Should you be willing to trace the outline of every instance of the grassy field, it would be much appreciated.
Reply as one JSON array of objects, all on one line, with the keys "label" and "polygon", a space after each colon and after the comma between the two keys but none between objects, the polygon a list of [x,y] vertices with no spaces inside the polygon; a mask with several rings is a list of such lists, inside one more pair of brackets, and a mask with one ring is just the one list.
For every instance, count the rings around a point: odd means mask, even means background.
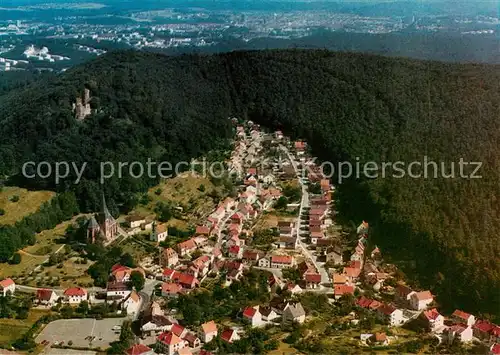
[{"label": "grassy field", "polygon": [[61,240],[64,236],[66,230],[68,226],[79,218],[79,217],[86,216],[85,214],[80,214],[72,219],[58,224],[54,229],[46,230],[41,232],[36,235],[36,239],[37,241],[35,245],[26,247],[24,250],[25,252],[36,255],[46,255],[56,251],[62,244]]},{"label": "grassy field", "polygon": [[[0,192],[0,209],[3,209],[5,212],[4,216],[0,216],[0,224],[12,224],[26,216],[37,211],[40,206],[45,202],[51,199],[56,193],[49,191],[29,191],[25,189],[16,187],[4,187]],[[17,195],[20,199],[16,202],[11,202],[12,197]]]},{"label": "grassy field", "polygon": [[[216,207],[211,198],[206,195],[216,188],[208,179],[198,176],[194,176],[190,173],[186,173],[171,179],[167,179],[148,191],[148,195],[152,201],[145,206],[139,206],[134,210],[134,214],[138,214],[152,219],[156,216],[154,209],[157,203],[169,201],[184,208],[183,219],[173,219],[168,222],[168,226],[174,226],[180,229],[186,229],[191,224],[195,224],[199,222],[201,218],[206,216]],[[199,190],[203,184],[204,191]],[[162,191],[157,195],[157,191]]]},{"label": "grassy field", "polygon": [[36,310],[32,309],[29,314],[28,318],[24,320],[16,319],[0,319],[0,344],[4,345],[9,343],[17,339],[24,333],[40,318],[48,313],[48,311],[42,310]]},{"label": "grassy field", "polygon": [[39,265],[43,263],[47,259],[44,257],[35,257],[24,254],[22,254],[22,259],[21,263],[16,265],[12,265],[7,263],[0,264],[0,278],[10,277],[14,277],[19,276],[23,274],[27,274],[37,267]]},{"label": "grassy field", "polygon": [[[77,285],[81,285],[85,286],[93,283],[92,279],[86,272],[93,262],[88,260],[87,264],[79,264],[75,263],[76,260],[80,260],[80,257],[72,257],[62,263],[62,268],[57,268],[57,266],[46,267],[41,273],[36,276],[43,277],[58,277],[60,281],[60,288],[66,288]],[[35,284],[35,282],[31,282],[31,284]]]}]

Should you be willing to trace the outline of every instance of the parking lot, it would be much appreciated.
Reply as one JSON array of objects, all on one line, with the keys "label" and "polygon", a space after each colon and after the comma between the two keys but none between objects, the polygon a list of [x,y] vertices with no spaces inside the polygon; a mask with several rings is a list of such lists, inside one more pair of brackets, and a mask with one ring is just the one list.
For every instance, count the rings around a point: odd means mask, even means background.
[{"label": "parking lot", "polygon": [[78,347],[100,348],[104,349],[108,347],[110,343],[119,339],[119,331],[112,330],[114,326],[120,326],[123,322],[124,318],[109,318],[101,320],[87,319],[77,319],[57,320],[47,325],[36,338],[36,342],[40,343],[47,340],[51,345],[55,343],[60,345],[61,342],[65,342],[62,345],[68,345]]}]

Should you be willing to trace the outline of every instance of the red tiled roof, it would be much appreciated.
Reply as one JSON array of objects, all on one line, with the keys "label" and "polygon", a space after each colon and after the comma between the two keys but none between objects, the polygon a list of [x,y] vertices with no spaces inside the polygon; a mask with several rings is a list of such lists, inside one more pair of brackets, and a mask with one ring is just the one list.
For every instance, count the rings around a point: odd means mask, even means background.
[{"label": "red tiled roof", "polygon": [[437,311],[438,310],[434,308],[423,312],[424,317],[429,320],[436,320],[440,315],[441,314]]},{"label": "red tiled roof", "polygon": [[477,329],[483,332],[488,333],[492,330],[494,329],[494,325],[488,321],[478,320],[473,326],[473,328]]},{"label": "red tiled roof", "polygon": [[377,311],[381,312],[383,314],[387,315],[391,315],[396,309],[394,306],[387,304],[382,304],[381,306],[377,308]]},{"label": "red tiled roof", "polygon": [[173,280],[183,285],[192,285],[198,283],[198,280],[192,275],[180,272],[175,272],[172,277]]},{"label": "red tiled roof", "polygon": [[127,350],[126,349],[126,354],[131,355],[140,355],[144,353],[151,352],[152,350],[152,349],[143,344],[136,344],[132,346],[132,347]]},{"label": "red tiled roof", "polygon": [[238,254],[240,250],[240,247],[236,245],[234,245],[229,248],[228,252],[232,254]]},{"label": "red tiled roof", "polygon": [[190,239],[183,242],[178,243],[177,245],[180,250],[188,249],[188,250],[197,248],[196,247],[196,245],[193,239]]},{"label": "red tiled roof", "polygon": [[255,308],[251,307],[246,307],[243,313],[243,316],[247,318],[253,318],[257,311]]},{"label": "red tiled roof", "polygon": [[180,337],[184,331],[185,329],[184,327],[178,324],[174,324],[171,329],[171,332],[177,336]]},{"label": "red tiled roof", "polygon": [[175,283],[168,283],[166,282],[162,284],[162,292],[168,293],[171,294],[175,294],[179,293],[182,289],[182,286],[179,285]]},{"label": "red tiled roof", "polygon": [[217,332],[217,326],[215,322],[214,321],[210,321],[203,324],[202,325],[203,332],[206,334],[210,333]]},{"label": "red tiled roof", "polygon": [[357,268],[345,267],[344,269],[344,273],[349,277],[355,277],[353,278],[359,277],[360,273],[361,273],[361,269]]},{"label": "red tiled roof", "polygon": [[346,294],[354,294],[354,288],[353,286],[343,285],[335,285],[334,288],[334,294],[337,295],[341,295],[339,296]]},{"label": "red tiled roof", "polygon": [[420,291],[422,292],[417,292],[414,294],[416,298],[420,301],[428,300],[433,298],[433,297],[430,291]]},{"label": "red tiled roof", "polygon": [[221,339],[227,342],[230,342],[231,340],[232,335],[233,337],[234,330],[230,329],[226,329],[228,330],[224,330],[221,336]]},{"label": "red tiled roof", "polygon": [[318,284],[321,283],[321,275],[316,273],[312,274],[307,274],[305,275],[305,279],[307,282],[318,283]]},{"label": "red tiled roof", "polygon": [[453,312],[452,316],[459,318],[463,320],[467,320],[469,319],[471,315],[458,309]]},{"label": "red tiled roof", "polygon": [[37,290],[36,299],[43,301],[49,301],[51,297],[53,291],[48,289],[39,289]]},{"label": "red tiled roof", "polygon": [[279,255],[275,255],[271,257],[271,262],[274,263],[291,264],[293,260],[293,257],[291,256],[285,255],[283,256]]},{"label": "red tiled roof", "polygon": [[196,230],[196,234],[209,234],[210,232],[210,228],[206,226],[197,226]]},{"label": "red tiled roof", "polygon": [[363,308],[368,308],[373,301],[373,300],[370,299],[363,296],[361,296],[356,302],[357,305]]},{"label": "red tiled roof", "polygon": [[175,270],[169,268],[165,268],[163,272],[163,276],[169,277],[173,275],[175,272]]},{"label": "red tiled roof", "polygon": [[85,296],[87,293],[85,289],[78,287],[75,287],[71,288],[67,288],[69,289],[65,290],[64,295],[69,296]]},{"label": "red tiled roof", "polygon": [[252,260],[257,260],[259,255],[258,252],[257,252],[246,250],[243,254],[243,259]]},{"label": "red tiled roof", "polygon": [[[180,337],[175,334],[171,332],[164,332],[158,336],[157,340],[167,345],[175,345],[181,342],[182,341]],[[175,323],[173,327],[176,325]]]},{"label": "red tiled roof", "polygon": [[8,279],[5,279],[1,281],[0,282],[0,287],[5,288],[10,286],[14,284],[15,284],[13,280],[10,278],[6,278]]},{"label": "red tiled roof", "polygon": [[120,264],[116,264],[112,266],[111,271],[113,274],[116,271],[122,270],[126,270],[129,269],[129,268]]},{"label": "red tiled roof", "polygon": [[500,344],[496,344],[492,347],[491,352],[491,353],[496,355],[500,354]]}]

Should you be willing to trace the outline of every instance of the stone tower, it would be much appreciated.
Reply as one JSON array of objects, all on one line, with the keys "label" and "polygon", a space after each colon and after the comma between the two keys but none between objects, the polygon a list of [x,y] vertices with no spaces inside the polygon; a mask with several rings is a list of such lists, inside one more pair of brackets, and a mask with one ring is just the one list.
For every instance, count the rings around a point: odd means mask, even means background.
[{"label": "stone tower", "polygon": [[89,220],[87,230],[87,241],[93,244],[95,243],[96,237],[99,233],[100,231],[100,227],[96,220],[94,216],[92,216]]}]

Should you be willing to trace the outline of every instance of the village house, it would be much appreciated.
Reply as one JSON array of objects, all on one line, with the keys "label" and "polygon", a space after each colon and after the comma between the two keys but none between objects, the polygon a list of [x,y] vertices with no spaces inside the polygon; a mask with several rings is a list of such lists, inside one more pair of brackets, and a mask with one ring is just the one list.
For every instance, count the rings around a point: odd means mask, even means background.
[{"label": "village house", "polygon": [[156,352],[162,354],[171,355],[175,355],[178,351],[186,346],[187,342],[182,339],[178,336],[171,332],[164,332],[158,336],[156,344]]},{"label": "village house", "polygon": [[258,262],[258,266],[264,268],[269,268],[271,267],[271,263],[270,258],[271,257],[268,256],[260,258]]},{"label": "village house", "polygon": [[335,299],[339,299],[344,295],[351,294],[349,295],[354,295],[354,287],[355,286],[335,284],[337,285],[334,285],[334,293]]},{"label": "village house", "polygon": [[362,221],[362,222],[357,228],[357,233],[358,235],[363,234],[367,234],[368,232],[369,226],[368,222],[364,221]]},{"label": "village house", "polygon": [[240,339],[240,337],[235,329],[227,329],[223,331],[221,335],[221,340],[222,340],[228,343],[231,343],[235,341]]},{"label": "village house", "polygon": [[259,307],[259,312],[260,312],[262,316],[262,320],[266,322],[270,322],[279,317],[279,315],[270,307]]},{"label": "village house", "polygon": [[383,304],[376,308],[376,310],[379,318],[391,326],[401,326],[404,322],[403,311],[391,305],[387,304]]},{"label": "village house", "polygon": [[357,281],[361,273],[361,269],[357,267],[345,267],[344,270],[344,274],[349,284],[354,285]]},{"label": "village house", "polygon": [[129,287],[126,283],[122,282],[111,281],[107,283],[106,290],[106,299],[109,300],[120,300],[125,298],[129,296],[131,292],[131,291]]},{"label": "village house", "polygon": [[202,225],[196,227],[195,234],[198,236],[207,236],[207,238],[210,234],[210,229],[208,226]]},{"label": "village house", "polygon": [[65,290],[63,296],[64,294],[64,301],[70,304],[78,304],[82,302],[82,301],[86,301],[88,297],[88,294],[86,290],[80,287],[73,287]]},{"label": "village house", "polygon": [[333,274],[333,283],[336,285],[347,285],[348,281],[346,275],[342,274],[335,274],[337,273]]},{"label": "village house", "polygon": [[432,309],[423,311],[420,316],[421,318],[424,322],[426,328],[431,332],[435,333],[439,333],[443,331],[444,325],[444,317],[437,311],[438,310],[434,308]]},{"label": "village house", "polygon": [[146,223],[146,221],[144,217],[137,215],[130,215],[125,218],[126,220],[126,222],[129,228],[140,228],[142,224]]},{"label": "village house", "polygon": [[252,264],[254,265],[257,264],[262,254],[262,252],[248,250],[244,250],[242,258],[244,263],[249,265]]},{"label": "village house", "polygon": [[163,282],[161,286],[161,294],[163,297],[172,298],[176,298],[180,294],[183,289],[181,285],[176,283],[170,282]]},{"label": "village house", "polygon": [[294,259],[293,256],[285,255],[275,255],[271,256],[271,268],[277,268],[279,269],[293,267],[294,263]]},{"label": "village house", "polygon": [[294,223],[292,222],[287,222],[281,221],[279,222],[278,223],[278,227],[280,235],[281,236],[286,237],[290,237],[294,235],[295,234],[295,230]]},{"label": "village house", "polygon": [[217,337],[218,331],[216,323],[214,321],[210,321],[201,325],[201,329],[200,336],[204,343],[207,343],[211,341],[216,337]]},{"label": "village house", "polygon": [[143,344],[135,344],[124,352],[127,355],[155,355],[156,353],[150,348]]},{"label": "village house", "polygon": [[290,292],[293,295],[298,294],[304,291],[303,290],[298,284],[291,283],[287,283],[286,286],[286,290]]},{"label": "village house", "polygon": [[372,335],[369,339],[369,342],[374,345],[381,346],[385,346],[389,345],[389,341],[387,336],[386,333],[382,333],[384,332],[380,333],[376,333]]},{"label": "village house", "polygon": [[201,341],[199,337],[197,337],[194,333],[190,332],[188,332],[183,338],[183,340],[187,341],[187,342],[191,348],[197,348],[201,345]]},{"label": "village house", "polygon": [[326,262],[328,263],[332,263],[335,265],[341,265],[343,262],[342,251],[337,248],[333,247],[327,249],[326,258]]},{"label": "village house", "polygon": [[195,242],[193,238],[190,239],[179,243],[178,243],[176,247],[177,247],[177,251],[179,255],[183,257],[184,256],[188,255],[192,252],[197,249],[196,243]]},{"label": "village house", "polygon": [[499,332],[498,331],[500,327],[497,326],[487,321],[479,320],[477,320],[475,324],[472,327],[474,336],[483,341],[488,342],[498,337]]},{"label": "village house", "polygon": [[317,273],[310,273],[305,275],[304,280],[306,285],[306,289],[315,289],[320,287],[321,281],[321,275]]},{"label": "village house", "polygon": [[154,223],[152,227],[152,231],[150,237],[151,240],[159,243],[165,241],[168,236],[168,227],[166,223],[162,223],[157,225]]},{"label": "village house", "polygon": [[140,308],[141,304],[141,297],[134,289],[125,300],[122,305],[122,309],[126,310],[127,315],[133,315],[137,314]]},{"label": "village house", "polygon": [[458,310],[455,310],[451,316],[451,318],[454,322],[459,323],[465,324],[469,326],[470,326],[474,325],[476,321],[475,316],[462,311],[457,309]]},{"label": "village house", "polygon": [[252,327],[259,327],[265,325],[265,323],[262,319],[262,315],[259,311],[259,306],[254,306],[256,307],[248,307],[244,309],[243,314],[243,319],[245,319],[249,322]]},{"label": "village house", "polygon": [[306,317],[305,311],[303,307],[300,302],[296,302],[298,303],[292,304],[285,308],[283,312],[282,321],[284,324],[293,322],[302,323],[305,321],[305,315]]},{"label": "village house", "polygon": [[243,254],[243,250],[240,246],[236,245],[232,245],[234,246],[229,247],[228,251],[228,255],[230,258],[241,259],[241,258]]},{"label": "village house", "polygon": [[444,329],[443,335],[444,333],[444,339],[445,339],[451,344],[456,339],[460,341],[462,343],[467,343],[472,341],[473,339],[473,330],[470,326],[466,326],[457,324],[450,327],[445,330]]},{"label": "village house", "polygon": [[294,144],[295,150],[298,156],[299,155],[303,155],[305,151],[306,147],[306,142],[302,141],[296,141]]},{"label": "village house", "polygon": [[173,321],[163,314],[148,314],[141,318],[142,323],[141,330],[143,334],[148,335],[157,335],[163,332],[169,331],[172,327]]},{"label": "village house", "polygon": [[420,292],[415,292],[410,295],[410,305],[412,309],[417,310],[421,310],[426,309],[428,305],[430,305],[433,301],[433,297],[430,291],[422,291]]},{"label": "village house", "polygon": [[316,245],[318,244],[318,240],[322,240],[324,237],[325,236],[323,232],[321,231],[312,231],[311,233],[310,231],[310,236],[311,244]]},{"label": "village house", "polygon": [[396,287],[395,294],[395,299],[396,301],[409,306],[410,302],[410,297],[413,292],[414,292],[411,288],[407,286],[402,284],[398,284]]},{"label": "village house", "polygon": [[178,264],[179,260],[177,252],[174,249],[170,248],[164,248],[160,254],[160,265],[165,268],[166,267],[173,267]]},{"label": "village house", "polygon": [[16,286],[14,282],[11,278],[8,278],[1,281],[0,282],[0,295],[1,295],[6,298],[7,294],[13,295],[15,292]]},{"label": "village house", "polygon": [[54,306],[57,301],[59,298],[55,291],[48,289],[38,289],[36,295],[36,300],[38,304],[43,305],[50,307]]},{"label": "village house", "polygon": [[136,268],[132,268],[118,264],[116,264],[112,267],[111,271],[111,275],[114,281],[120,283],[125,283],[129,281],[130,279],[131,274],[135,271],[140,273],[145,277],[145,273],[143,269],[138,267]]},{"label": "village house", "polygon": [[181,338],[183,338],[188,332],[188,330],[184,327],[179,324],[173,324],[171,330],[171,332]]},{"label": "village house", "polygon": [[283,249],[296,249],[298,246],[298,241],[296,237],[286,237],[282,236],[274,243],[278,248]]}]

